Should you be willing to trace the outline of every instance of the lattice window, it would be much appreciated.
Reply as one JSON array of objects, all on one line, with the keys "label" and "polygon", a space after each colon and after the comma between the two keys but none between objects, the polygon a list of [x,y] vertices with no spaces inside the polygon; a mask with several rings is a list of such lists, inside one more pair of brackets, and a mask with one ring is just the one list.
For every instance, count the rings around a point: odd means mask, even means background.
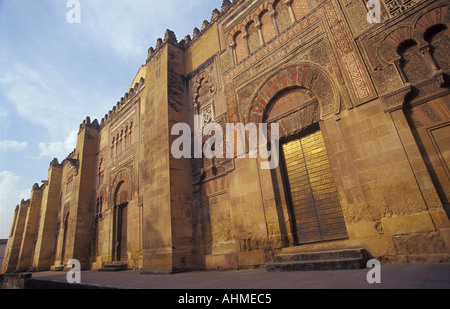
[{"label": "lattice window", "polygon": [[402,13],[412,6],[421,1],[422,0],[385,0],[381,2],[383,2],[387,11],[389,15],[389,17],[393,17],[398,15]]},{"label": "lattice window", "polygon": [[204,126],[205,126],[210,123],[213,122],[214,118],[214,114],[212,105],[210,105],[208,106],[202,110],[201,115],[202,113],[203,125]]}]

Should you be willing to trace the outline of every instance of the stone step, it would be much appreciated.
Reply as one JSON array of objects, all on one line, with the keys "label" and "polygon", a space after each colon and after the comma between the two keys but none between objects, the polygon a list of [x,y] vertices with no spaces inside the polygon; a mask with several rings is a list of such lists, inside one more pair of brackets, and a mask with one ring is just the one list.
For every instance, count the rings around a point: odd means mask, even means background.
[{"label": "stone step", "polygon": [[278,272],[301,271],[315,271],[336,270],[340,270],[361,269],[366,268],[366,261],[362,259],[354,258],[352,259],[323,260],[319,261],[295,262],[288,262],[267,264],[266,267],[267,271],[273,272],[278,271]]},{"label": "stone step", "polygon": [[64,270],[64,266],[52,266],[51,269],[51,271],[55,271],[59,272],[57,271],[62,271]]},{"label": "stone step", "polygon": [[322,251],[318,252],[307,252],[284,254],[280,254],[275,257],[275,262],[280,263],[286,262],[301,261],[315,261],[326,260],[343,259],[362,258],[366,257],[366,253],[365,249],[349,249],[345,250]]},{"label": "stone step", "polygon": [[115,262],[114,263],[105,265],[104,266],[103,268],[98,270],[100,272],[112,272],[125,271],[129,268],[128,267],[127,263],[123,263]]},{"label": "stone step", "polygon": [[369,258],[369,254],[366,250],[361,248],[362,249],[351,249],[328,251],[291,253],[287,254],[282,254],[275,256],[275,261],[266,265],[266,269],[269,271],[308,271],[331,270],[360,269],[366,268],[366,265]]}]

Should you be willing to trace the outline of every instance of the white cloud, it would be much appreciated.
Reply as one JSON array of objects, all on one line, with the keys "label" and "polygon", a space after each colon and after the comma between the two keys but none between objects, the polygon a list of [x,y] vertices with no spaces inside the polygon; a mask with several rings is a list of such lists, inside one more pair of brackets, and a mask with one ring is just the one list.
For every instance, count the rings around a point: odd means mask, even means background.
[{"label": "white cloud", "polygon": [[67,94],[70,93],[68,85],[65,85],[61,82],[55,82],[65,80],[55,70],[50,67],[46,67],[42,72],[27,66],[19,62],[8,63],[5,75],[0,77],[0,81],[3,85],[4,95],[13,106],[18,115],[32,123],[44,126],[52,136],[57,137],[59,132],[67,132],[72,129],[75,121],[74,117],[78,114],[76,109],[72,106],[67,104]]},{"label": "white cloud", "polygon": [[0,238],[8,238],[13,218],[14,210],[16,205],[19,204],[22,199],[29,199],[30,197],[31,189],[20,188],[20,183],[21,177],[18,176],[9,171],[1,171],[0,176]]},{"label": "white cloud", "polygon": [[[62,19],[64,24],[49,21],[49,27],[59,27],[59,31],[49,31],[46,27],[42,34],[45,43],[37,46],[38,52],[25,58],[6,49],[4,58],[0,62],[0,86],[11,114],[17,113],[23,119],[46,128],[51,141],[61,140],[87,116],[102,117],[119,99],[128,89],[126,84],[118,96],[107,92],[108,84],[116,80],[105,76],[103,80],[98,70],[103,64],[84,68],[78,71],[78,63],[88,63],[94,59],[102,59],[101,55],[109,49],[126,60],[137,59],[143,63],[147,54],[147,49],[156,44],[156,38],[163,37],[166,28],[174,30],[181,40],[186,34],[192,34],[193,26],[187,26],[194,18],[199,28],[203,19],[209,19],[212,13],[203,0],[175,0],[167,1],[129,0],[97,0],[95,1],[81,1],[81,24],[69,25]],[[52,14],[67,13],[68,9],[58,1],[54,0],[55,6],[49,17],[55,18]],[[109,54],[105,54],[111,62],[108,67],[115,66],[119,68],[122,63]],[[71,48],[80,49],[79,55],[73,53]],[[127,80],[132,81],[134,76],[130,75]],[[199,14],[200,8],[207,12]],[[86,59],[86,50],[91,56]],[[0,115],[5,115],[0,109]],[[196,17],[198,13],[202,18]]]},{"label": "white cloud", "polygon": [[9,114],[6,110],[0,110],[0,118],[6,118]]},{"label": "white cloud", "polygon": [[[106,46],[125,59],[128,60],[135,57],[145,58],[144,51],[150,47],[148,40],[144,35],[148,30],[152,31],[156,24],[160,24],[155,19],[160,19],[160,14],[155,14],[156,10],[154,10],[155,1],[151,1],[133,0],[132,4],[128,1],[121,0],[117,1],[98,0],[89,2],[82,3],[82,8],[83,16],[82,23],[90,29],[86,33],[86,39],[92,42]],[[164,35],[163,32],[160,36]]]},{"label": "white cloud", "polygon": [[[89,28],[86,39],[97,44],[102,44],[109,47],[126,60],[136,57],[145,58],[145,53],[150,46],[155,46],[157,37],[163,38],[167,28],[174,30],[179,40],[188,34],[192,35],[193,27],[188,25],[194,20],[199,28],[205,19],[209,20],[213,11],[207,7],[214,7],[209,0],[182,0],[160,1],[136,0],[131,1],[125,0],[98,0],[81,3],[82,13],[82,23]],[[220,7],[221,1],[216,0],[216,6]]]},{"label": "white cloud", "polygon": [[3,140],[5,141],[0,141],[0,150],[11,150],[19,152],[27,148],[28,144],[28,142],[22,142],[7,140]]},{"label": "white cloud", "polygon": [[[27,6],[20,5],[19,1],[0,1],[0,26],[0,40],[6,48],[0,48],[0,129],[19,131],[23,135],[33,133],[26,145],[22,142],[5,143],[0,149],[22,149],[26,146],[30,148],[40,141],[37,158],[64,159],[75,147],[78,125],[88,114],[92,119],[104,115],[126,91],[134,76],[124,68],[137,61],[141,62],[129,69],[136,72],[145,60],[148,47],[155,46],[157,37],[163,38],[166,27],[174,31],[180,40],[187,34],[192,35],[193,23],[200,28],[203,20],[211,17],[212,8],[220,6],[221,0],[172,0],[168,1],[144,0],[111,0],[81,1],[81,24],[67,24],[65,16],[69,10],[64,0],[48,0],[43,4],[38,1],[27,1]],[[6,220],[8,234],[14,208],[21,198],[28,198],[29,192],[18,187],[22,179],[11,172],[0,172],[0,221]],[[47,132],[38,131],[32,132],[34,128],[31,124],[44,127]],[[20,126],[11,126],[7,123],[20,123]],[[1,223],[0,237],[4,236]],[[16,174],[14,166],[8,166]],[[42,134],[37,141],[36,134]],[[125,85],[121,79],[126,79]],[[46,161],[45,169],[49,167]]]},{"label": "white cloud", "polygon": [[45,143],[43,142],[39,143],[39,147],[40,151],[39,158],[47,157],[52,159],[57,157],[61,162],[65,158],[75,149],[77,141],[78,133],[77,129],[70,133],[63,142],[55,142]]}]

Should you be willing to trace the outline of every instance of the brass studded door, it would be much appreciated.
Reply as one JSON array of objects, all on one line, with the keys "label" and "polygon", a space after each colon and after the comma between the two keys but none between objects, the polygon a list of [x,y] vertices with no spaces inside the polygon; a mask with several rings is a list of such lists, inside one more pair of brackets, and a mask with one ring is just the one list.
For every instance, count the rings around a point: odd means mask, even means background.
[{"label": "brass studded door", "polygon": [[306,136],[287,142],[282,145],[285,163],[286,180],[291,207],[291,212],[293,224],[293,230],[297,237],[298,244],[302,244],[343,239],[348,238],[345,222],[339,200],[337,191],[322,134],[320,130]]}]

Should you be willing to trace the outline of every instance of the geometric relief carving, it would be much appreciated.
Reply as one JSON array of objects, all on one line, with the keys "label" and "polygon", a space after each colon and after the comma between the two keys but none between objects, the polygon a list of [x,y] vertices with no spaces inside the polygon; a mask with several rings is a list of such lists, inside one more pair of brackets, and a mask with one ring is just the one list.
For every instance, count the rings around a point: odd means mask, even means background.
[{"label": "geometric relief carving", "polygon": [[131,178],[129,172],[126,170],[122,170],[122,171],[118,173],[113,182],[111,187],[114,195],[114,206],[118,206],[130,201],[132,199],[131,194],[132,193]]},{"label": "geometric relief carving", "polygon": [[319,105],[317,100],[315,100],[303,107],[290,113],[282,118],[275,121],[280,124],[280,138],[288,137],[300,132],[304,129],[309,127],[314,124],[320,122],[320,112]]},{"label": "geometric relief carving", "polygon": [[352,85],[352,88],[359,103],[368,99],[372,96],[372,91],[368,79],[365,74],[360,60],[356,55],[354,46],[351,38],[348,32],[345,28],[334,6],[331,2],[326,5],[324,9],[328,24],[331,30],[331,36],[335,43],[340,56],[343,61],[346,71]]},{"label": "geometric relief carving", "polygon": [[[352,41],[353,39],[348,29],[344,25],[344,21],[339,14],[334,2],[330,1],[323,6],[309,13],[308,16],[297,21],[289,30],[282,33],[275,39],[258,50],[246,58],[245,62],[236,64],[232,69],[225,74],[224,79],[226,84],[231,84],[234,77],[278,48],[295,36],[324,18],[331,32],[330,37],[337,49],[338,54],[343,62],[344,72],[349,81],[349,93],[357,101],[357,105],[366,101],[374,95],[373,87],[369,80],[365,69],[359,56],[355,54],[356,46]],[[329,90],[333,89],[333,93],[328,95],[332,100],[321,100],[319,99],[322,115],[330,114],[334,112],[338,113],[340,108],[340,99],[335,88],[331,87],[332,83],[326,78],[326,83],[330,86]],[[255,98],[250,112],[252,117],[259,117],[253,114],[262,114],[265,107],[263,102],[267,103],[263,93]],[[236,27],[229,35],[234,35],[241,29]],[[230,114],[234,112],[229,109]],[[322,75],[322,80],[326,75]]]},{"label": "geometric relief carving", "polygon": [[306,15],[311,11],[310,8],[309,4],[307,0],[293,0],[291,5],[295,16],[296,18],[297,21]]},{"label": "geometric relief carving", "polygon": [[335,8],[332,2],[328,3],[324,9],[325,14],[330,28],[331,28],[337,24],[338,22],[339,24],[339,18],[338,14],[335,9]]},{"label": "geometric relief carving", "polygon": [[421,42],[417,32],[413,28],[407,27],[398,28],[392,32],[385,38],[381,42],[378,48],[378,55],[381,60],[388,64],[394,62],[399,56],[397,52],[398,46],[402,43],[409,40],[414,40],[420,45]]},{"label": "geometric relief carving", "polygon": [[339,50],[341,56],[353,51],[353,46],[350,41],[349,37],[346,32],[345,28],[343,27],[341,23],[340,23],[335,26],[335,27],[331,28],[331,31],[336,42],[338,46],[338,50]]},{"label": "geometric relief carving", "polygon": [[287,92],[278,98],[278,100],[274,103],[270,109],[269,115],[267,119],[267,123],[270,123],[282,116],[299,107],[304,105],[312,99],[307,90],[301,88],[297,88]]},{"label": "geometric relief carving", "polygon": [[399,64],[399,67],[404,75],[404,78],[407,82],[414,83],[418,82],[426,78],[431,76],[431,71],[426,62],[424,57],[421,53],[415,41],[407,41],[400,45],[398,49],[398,53],[401,57],[401,60]]},{"label": "geometric relief carving", "polygon": [[[272,121],[290,110],[295,110],[302,107],[309,101],[316,99],[320,104],[320,112],[318,109],[318,114],[326,115],[332,113],[339,105],[339,98],[331,81],[319,68],[311,64],[298,67],[294,67],[286,68],[270,78],[265,83],[257,92],[254,97],[249,116],[249,122],[257,123],[268,122]],[[321,87],[314,87],[319,83]]]},{"label": "geometric relief carving", "polygon": [[432,26],[434,25],[443,24],[447,24],[448,26],[448,18],[449,20],[448,11],[448,5],[444,5],[444,6],[437,7],[427,12],[420,17],[417,21],[414,27],[415,30],[420,32],[423,33]]},{"label": "geometric relief carving", "polygon": [[429,38],[429,42],[432,47],[432,51],[431,53],[433,57],[437,64],[438,68],[444,71],[450,71],[450,59],[449,55],[450,47],[450,37],[447,33],[448,33],[448,29],[446,27],[438,26],[434,28],[439,31],[434,32],[432,36]]},{"label": "geometric relief carving", "polygon": [[212,100],[216,91],[216,84],[213,78],[205,71],[198,75],[193,85],[192,91],[193,95],[192,99],[194,104],[198,109],[198,111],[202,117],[202,122],[203,126],[214,121],[214,115],[213,104]]},{"label": "geometric relief carving", "polygon": [[409,26],[397,28],[382,39],[380,41],[377,48],[378,54],[378,58],[383,60],[387,64],[391,64],[398,57],[397,50],[400,44],[408,40],[412,40],[416,42],[419,47],[426,43],[424,37],[426,30],[435,25],[442,24],[447,24],[447,15],[448,6],[441,6],[443,7],[438,7],[422,15],[415,23],[412,27]]},{"label": "geometric relief carving", "polygon": [[210,123],[214,121],[214,115],[212,103],[206,107],[202,109],[201,113],[202,117],[203,126],[205,126]]},{"label": "geometric relief carving", "polygon": [[381,103],[383,108],[386,113],[388,112],[392,112],[394,111],[402,108],[405,101],[406,96],[411,92],[412,88],[408,83],[407,85],[388,94],[381,97]]},{"label": "geometric relief carving", "polygon": [[196,103],[200,103],[205,102],[212,98],[216,91],[216,85],[213,79],[208,73],[204,72],[203,71],[196,79],[195,83],[194,83],[192,92],[193,94],[193,102]]},{"label": "geometric relief carving", "polygon": [[348,54],[343,57],[343,61],[345,65],[348,74],[351,78],[352,86],[357,97],[359,101],[369,98],[371,96],[371,92],[369,86],[359,62],[354,52]]},{"label": "geometric relief carving", "polygon": [[440,97],[439,99],[433,100],[417,106],[414,106],[406,111],[405,112],[407,116],[411,121],[415,128],[430,127],[435,125],[443,121],[450,119],[450,105],[448,102],[446,105]]}]

